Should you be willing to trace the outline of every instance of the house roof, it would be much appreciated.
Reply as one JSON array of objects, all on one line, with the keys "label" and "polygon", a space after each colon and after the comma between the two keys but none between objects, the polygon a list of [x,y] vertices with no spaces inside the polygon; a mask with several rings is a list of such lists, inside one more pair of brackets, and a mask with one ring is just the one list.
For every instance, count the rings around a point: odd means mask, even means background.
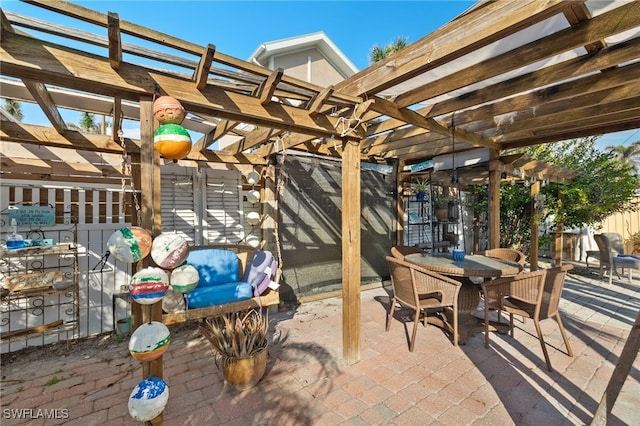
[{"label": "house roof", "polygon": [[283,55],[311,48],[315,48],[325,56],[325,57],[345,79],[359,71],[355,66],[331,40],[323,31],[286,38],[262,43],[252,54],[247,60],[254,61],[263,66],[268,67],[269,58]]}]

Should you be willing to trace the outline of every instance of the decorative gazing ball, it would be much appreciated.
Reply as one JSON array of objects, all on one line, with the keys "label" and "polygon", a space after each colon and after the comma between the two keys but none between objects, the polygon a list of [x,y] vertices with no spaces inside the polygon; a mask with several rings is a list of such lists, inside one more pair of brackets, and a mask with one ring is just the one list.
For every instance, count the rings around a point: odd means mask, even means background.
[{"label": "decorative gazing ball", "polygon": [[151,257],[156,264],[163,269],[168,270],[173,270],[185,261],[189,253],[189,247],[187,241],[181,236],[175,233],[162,233],[153,240],[151,251]]},{"label": "decorative gazing ball", "polygon": [[162,124],[179,124],[185,119],[185,110],[178,100],[169,96],[160,96],[154,101],[153,110],[154,117]]},{"label": "decorative gazing ball", "polygon": [[130,228],[122,228],[112,234],[107,242],[107,246],[110,253],[118,260],[123,262],[132,263],[138,262],[144,258],[150,253],[152,242],[152,237],[148,231],[141,227],[133,226]]},{"label": "decorative gazing ball", "polygon": [[182,159],[190,152],[192,146],[190,134],[181,126],[177,124],[163,124],[158,127],[154,134],[154,148],[165,158],[177,160]]},{"label": "decorative gazing ball", "polygon": [[247,201],[253,204],[259,201],[260,201],[260,192],[256,190],[251,190],[247,192]]},{"label": "decorative gazing ball", "polygon": [[187,293],[195,289],[199,282],[200,277],[197,269],[193,266],[188,264],[180,265],[172,271],[170,277],[170,285],[173,290],[180,293]]},{"label": "decorative gazing ball", "polygon": [[157,321],[150,322],[141,324],[132,334],[128,346],[130,354],[136,359],[142,362],[146,362],[154,360],[158,358],[168,349],[171,338],[170,332],[166,325]]},{"label": "decorative gazing ball", "polygon": [[139,271],[132,276],[130,286],[130,295],[133,300],[140,304],[152,304],[161,300],[166,293],[169,287],[169,276],[165,270],[155,267],[148,267]]},{"label": "decorative gazing ball", "polygon": [[249,212],[246,217],[247,221],[250,224],[248,225],[254,226],[258,224],[260,220],[260,214],[257,212]]},{"label": "decorative gazing ball", "polygon": [[169,395],[169,390],[167,385],[161,378],[155,377],[150,377],[141,381],[133,390],[130,395],[128,403],[128,409],[130,414],[135,420],[145,422],[150,421],[159,416],[164,409],[168,401]]}]

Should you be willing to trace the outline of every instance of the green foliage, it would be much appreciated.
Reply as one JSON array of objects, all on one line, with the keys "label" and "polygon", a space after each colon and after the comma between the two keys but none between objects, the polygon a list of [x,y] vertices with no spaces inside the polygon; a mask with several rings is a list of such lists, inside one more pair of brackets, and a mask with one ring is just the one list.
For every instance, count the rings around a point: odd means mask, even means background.
[{"label": "green foliage", "polygon": [[259,310],[251,310],[225,314],[206,320],[204,324],[200,326],[200,331],[210,342],[216,351],[223,357],[245,357],[254,354],[267,347],[268,343],[268,320]]},{"label": "green foliage", "polygon": [[546,204],[549,215],[553,215],[555,224],[562,223],[567,227],[594,225],[612,214],[625,211],[635,210],[639,207],[633,203],[635,193],[640,187],[640,179],[631,163],[610,153],[600,151],[595,148],[596,137],[537,146],[532,157],[574,170],[579,173],[572,181],[561,184],[551,184],[542,190],[547,196]]},{"label": "green foliage", "polygon": [[[579,227],[597,224],[610,215],[619,212],[637,210],[640,206],[634,204],[635,193],[640,187],[640,177],[636,174],[632,163],[609,150],[605,153],[595,148],[596,137],[583,139],[539,145],[522,150],[526,157],[558,165],[577,172],[577,176],[573,180],[560,183],[551,183],[541,188],[541,193],[546,196],[545,208],[537,212],[535,218],[538,223],[552,219],[552,227],[559,223],[563,223],[565,227]],[[525,250],[530,238],[530,229],[532,217],[530,194],[530,188],[520,184],[514,185],[501,183],[500,218],[500,246],[519,248]],[[481,222],[485,222],[488,209],[488,188],[484,186],[477,186],[469,189],[473,196],[470,203],[475,215]]]},{"label": "green foliage", "polygon": [[408,43],[406,38],[398,36],[393,42],[386,45],[384,48],[377,45],[377,44],[372,47],[370,51],[369,56],[370,64],[377,62],[385,58],[393,53],[406,47]]},{"label": "green foliage", "polygon": [[7,112],[10,115],[14,118],[19,122],[23,121],[23,115],[20,102],[16,100],[12,99],[5,99],[4,104],[4,108]]},{"label": "green foliage", "polygon": [[56,376],[53,377],[45,383],[45,386],[51,386],[56,384],[61,380]]}]

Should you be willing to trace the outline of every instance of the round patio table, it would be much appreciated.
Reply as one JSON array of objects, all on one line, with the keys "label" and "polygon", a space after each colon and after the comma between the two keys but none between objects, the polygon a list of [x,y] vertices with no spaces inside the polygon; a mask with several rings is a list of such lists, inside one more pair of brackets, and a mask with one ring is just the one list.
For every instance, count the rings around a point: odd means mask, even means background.
[{"label": "round patio table", "polygon": [[[516,276],[523,269],[518,263],[502,260],[481,255],[466,255],[462,261],[454,261],[450,254],[436,254],[418,253],[405,256],[405,260],[419,265],[425,269],[455,278],[466,278],[461,280],[462,284],[458,297],[458,321],[459,341],[463,345],[474,333],[484,331],[483,324],[473,313],[477,308],[480,302],[480,291],[479,286],[467,278],[479,276],[485,280],[500,277]],[[446,310],[443,315],[435,317],[428,317],[427,322],[453,332],[452,319]],[[494,331],[504,331],[509,325],[492,323],[490,329]]]}]

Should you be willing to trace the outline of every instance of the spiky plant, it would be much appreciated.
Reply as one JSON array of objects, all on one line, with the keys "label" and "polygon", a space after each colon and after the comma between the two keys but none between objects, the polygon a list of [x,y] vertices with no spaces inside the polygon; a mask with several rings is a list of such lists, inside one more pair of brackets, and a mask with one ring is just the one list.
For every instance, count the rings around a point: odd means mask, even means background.
[{"label": "spiky plant", "polygon": [[224,314],[220,316],[205,320],[204,324],[199,326],[201,333],[210,341],[214,348],[223,358],[236,357],[246,357],[254,354],[267,347],[268,343],[267,333],[268,331],[268,320],[267,315],[258,310],[250,310]]}]

